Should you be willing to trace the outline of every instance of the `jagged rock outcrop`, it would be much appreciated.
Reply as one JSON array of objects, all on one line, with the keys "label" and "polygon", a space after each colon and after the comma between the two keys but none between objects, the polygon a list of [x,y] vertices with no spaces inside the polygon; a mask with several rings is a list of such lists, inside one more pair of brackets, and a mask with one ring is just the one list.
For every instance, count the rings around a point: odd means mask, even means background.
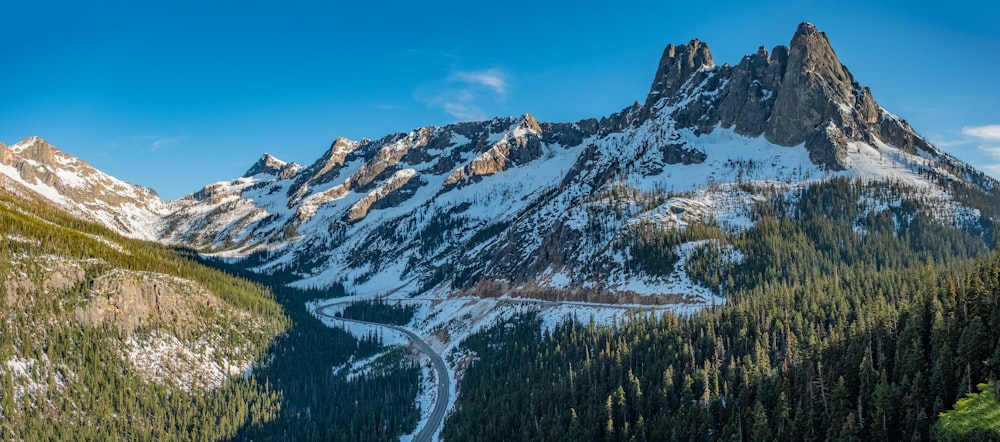
[{"label": "jagged rock outcrop", "polygon": [[733,127],[737,133],[748,136],[758,136],[763,133],[769,121],[770,110],[774,105],[777,96],[775,92],[781,87],[788,60],[788,49],[783,46],[774,47],[769,55],[762,45],[755,54],[746,56],[736,65],[732,67],[729,82],[733,85],[728,87],[718,101],[719,124],[725,128]]},{"label": "jagged rock outcrop", "polygon": [[329,149],[315,162],[305,172],[306,179],[316,184],[321,184],[329,181],[344,163],[348,155],[362,144],[343,137],[338,137],[331,145]]},{"label": "jagged rock outcrop", "polygon": [[384,184],[376,188],[359,201],[352,206],[349,210],[346,217],[347,222],[353,222],[361,219],[365,217],[372,206],[406,184],[413,178],[416,173],[414,169],[404,169],[398,171]]},{"label": "jagged rock outcrop", "polygon": [[[647,108],[657,105],[675,106],[673,116],[679,127],[689,127],[703,134],[717,127],[732,128],[739,134],[752,137],[764,136],[773,143],[785,146],[805,145],[813,162],[832,170],[841,170],[847,167],[847,144],[857,141],[871,143],[878,141],[905,149],[912,153],[918,149],[936,154],[935,149],[913,132],[905,122],[884,111],[875,101],[869,88],[861,86],[839,60],[826,35],[809,23],[802,23],[798,27],[788,47],[777,46],[769,53],[761,46],[755,54],[746,56],[736,65],[711,66],[712,58],[707,45],[695,39],[685,46],[668,45],[646,102]],[[643,114],[646,119],[652,112],[647,109]]]},{"label": "jagged rock outcrop", "polygon": [[655,75],[651,90],[647,98],[646,105],[651,106],[662,98],[675,96],[680,90],[682,85],[688,81],[697,72],[703,68],[713,66],[714,62],[711,54],[708,45],[697,39],[693,39],[686,45],[676,46],[670,44],[665,48]]},{"label": "jagged rock outcrop", "polygon": [[835,113],[839,113],[839,104],[854,105],[854,80],[839,61],[824,33],[820,32],[811,24],[804,23],[799,26],[791,42],[784,76],[764,132],[768,139],[777,144],[791,146],[802,143]]},{"label": "jagged rock outcrop", "polygon": [[457,170],[446,180],[446,184],[454,183],[461,179],[489,175],[500,172],[520,164],[525,164],[542,156],[542,129],[536,119],[530,114],[526,114],[518,125],[510,133],[494,144],[490,149],[473,159],[469,165],[464,168]]},{"label": "jagged rock outcrop", "polygon": [[[86,275],[85,263],[50,255],[39,258],[16,260],[9,263],[12,271],[0,278],[0,293],[4,294],[5,302],[10,305],[19,304],[24,305],[33,303],[37,291],[57,291],[70,289],[84,280]],[[9,237],[0,237],[0,241],[18,241]]]}]

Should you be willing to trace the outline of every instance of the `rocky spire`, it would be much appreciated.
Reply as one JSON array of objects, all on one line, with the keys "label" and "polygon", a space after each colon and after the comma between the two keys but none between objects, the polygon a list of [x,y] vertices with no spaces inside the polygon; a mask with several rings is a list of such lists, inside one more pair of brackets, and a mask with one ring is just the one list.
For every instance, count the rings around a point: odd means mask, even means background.
[{"label": "rocky spire", "polygon": [[[905,122],[886,113],[875,101],[870,90],[857,83],[846,67],[841,64],[826,35],[810,23],[801,23],[788,46],[777,46],[769,53],[762,46],[753,54],[745,56],[736,66],[725,65],[706,71],[700,67],[713,64],[707,45],[695,39],[685,46],[667,46],[658,68],[649,96],[639,115],[644,120],[657,111],[655,104],[664,98],[670,104],[681,104],[670,111],[677,128],[692,128],[697,133],[711,132],[717,125],[748,137],[765,136],[770,142],[785,146],[805,145],[813,162],[838,171],[847,166],[847,145],[854,140],[869,143],[882,142],[913,152],[920,149],[935,154],[935,149],[912,130]],[[680,90],[686,83],[698,87],[689,91]]]},{"label": "rocky spire", "polygon": [[645,105],[650,106],[661,98],[673,96],[692,75],[704,66],[713,66],[714,62],[708,45],[697,39],[693,39],[686,45],[676,46],[669,44],[665,49],[662,56],[649,94]]},{"label": "rocky spire", "polygon": [[819,31],[811,23],[802,23],[798,27],[789,47],[787,64],[780,91],[776,99],[765,133],[768,139],[777,144],[791,146],[804,142],[831,114],[836,112],[840,103],[852,105],[855,100],[853,95],[854,85],[853,79],[838,59],[825,34]]},{"label": "rocky spire", "polygon": [[538,135],[542,135],[542,130],[539,123],[533,115],[529,113],[523,115],[520,126],[532,131]]}]

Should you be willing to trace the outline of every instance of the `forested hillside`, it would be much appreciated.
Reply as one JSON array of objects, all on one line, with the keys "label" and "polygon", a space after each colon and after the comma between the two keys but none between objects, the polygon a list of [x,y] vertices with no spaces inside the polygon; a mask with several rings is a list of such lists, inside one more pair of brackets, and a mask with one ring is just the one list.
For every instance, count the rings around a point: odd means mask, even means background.
[{"label": "forested hillside", "polygon": [[104,228],[69,217],[43,204],[5,196],[0,197],[0,318],[0,430],[4,440],[207,440],[231,437],[243,426],[259,426],[279,415],[281,395],[266,384],[243,375],[264,357],[270,342],[290,323],[267,288],[212,270],[165,246],[124,238]]},{"label": "forested hillside", "polygon": [[[530,315],[513,324],[500,324],[466,341],[478,358],[465,373],[456,410],[448,419],[443,436],[445,440],[889,440],[961,437],[936,423],[937,416],[982,382],[995,391],[1000,366],[1000,254],[971,259],[995,246],[992,225],[946,224],[927,216],[934,211],[921,205],[917,194],[895,185],[869,185],[837,180],[759,204],[755,226],[724,241],[742,253],[742,261],[729,265],[708,247],[698,260],[702,282],[719,281],[728,305],[686,317],[642,315],[616,327],[568,322],[546,333]],[[979,437],[1000,437],[980,429]]]},{"label": "forested hillside", "polygon": [[414,430],[418,417],[415,399],[419,383],[418,370],[410,353],[406,349],[384,347],[377,336],[356,338],[344,330],[327,327],[306,311],[304,302],[311,299],[344,296],[343,288],[339,287],[323,290],[301,290],[283,285],[293,276],[276,272],[265,277],[217,260],[209,260],[206,264],[257,279],[272,289],[292,322],[286,333],[273,341],[267,353],[268,363],[253,372],[252,379],[259,384],[265,384],[280,394],[280,408],[274,419],[261,425],[246,425],[229,440],[278,441],[297,440],[350,441],[392,441]]}]

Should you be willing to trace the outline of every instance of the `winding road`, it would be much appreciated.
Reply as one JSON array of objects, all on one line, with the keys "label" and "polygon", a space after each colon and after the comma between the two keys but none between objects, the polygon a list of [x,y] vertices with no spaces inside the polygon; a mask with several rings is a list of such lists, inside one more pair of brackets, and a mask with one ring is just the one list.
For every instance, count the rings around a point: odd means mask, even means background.
[{"label": "winding road", "polygon": [[414,332],[406,328],[400,326],[343,318],[328,314],[326,310],[340,303],[334,302],[319,306],[315,310],[316,314],[330,319],[382,327],[394,330],[405,334],[417,349],[428,356],[435,368],[437,385],[437,393],[434,403],[433,410],[424,426],[414,436],[411,442],[431,442],[442,425],[450,398],[451,380],[443,358],[425,341]]},{"label": "winding road", "polygon": [[[442,426],[450,399],[451,379],[442,356],[417,334],[410,329],[400,326],[338,317],[326,311],[331,308],[343,303],[355,301],[357,299],[341,299],[316,306],[314,311],[316,315],[336,320],[387,328],[397,331],[406,335],[416,349],[429,357],[435,369],[437,386],[437,394],[434,400],[433,409],[424,426],[412,437],[412,442],[431,442]],[[613,308],[636,311],[674,310],[677,304],[655,305],[613,304],[591,303],[579,301],[554,301],[522,298],[510,299],[461,297],[457,298],[448,298],[447,301],[464,302],[472,301],[483,302],[533,304],[544,306],[563,306],[568,305],[584,307]],[[397,302],[431,302],[435,299],[396,299]],[[394,293],[401,288],[397,288],[388,293]]]}]

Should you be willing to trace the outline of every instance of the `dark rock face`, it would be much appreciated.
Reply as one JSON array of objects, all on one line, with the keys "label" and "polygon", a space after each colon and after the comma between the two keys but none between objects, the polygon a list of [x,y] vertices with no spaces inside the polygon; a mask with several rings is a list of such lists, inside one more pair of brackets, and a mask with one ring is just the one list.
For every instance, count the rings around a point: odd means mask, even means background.
[{"label": "dark rock face", "polygon": [[773,107],[776,99],[775,91],[780,88],[787,64],[788,52],[784,46],[775,47],[770,56],[762,45],[754,55],[744,57],[741,62],[730,70],[729,83],[733,85],[727,88],[726,93],[718,102],[719,123],[724,127],[735,127],[736,133],[753,137],[762,133],[768,121],[769,109]]},{"label": "dark rock face", "polygon": [[258,174],[279,175],[287,164],[266,153],[242,176],[247,177],[251,177]]},{"label": "dark rock face", "polygon": [[663,97],[672,97],[678,92],[683,84],[696,72],[704,66],[712,66],[714,62],[707,44],[701,42],[697,39],[693,39],[687,45],[677,46],[670,44],[666,47],[660,61],[646,105],[650,106]]},{"label": "dark rock face", "polygon": [[706,44],[694,39],[686,46],[668,45],[661,60],[644,109],[638,113],[646,119],[657,105],[678,106],[671,115],[679,128],[690,128],[699,133],[711,132],[716,126],[731,128],[737,133],[749,137],[764,136],[773,143],[785,146],[805,145],[813,162],[833,170],[846,168],[847,145],[854,141],[872,143],[879,141],[913,152],[920,149],[937,155],[936,150],[901,120],[884,111],[875,101],[869,89],[860,85],[840,62],[826,36],[809,23],[802,23],[798,27],[788,48],[779,45],[769,53],[761,46],[755,54],[746,56],[735,66],[726,65],[703,68],[712,64],[712,57]]},{"label": "dark rock face", "polygon": [[769,121],[765,129],[768,140],[780,145],[793,146],[803,142],[825,121],[834,113],[838,112],[837,103],[851,104],[855,101],[852,93],[853,79],[839,61],[825,35],[810,24],[803,23],[799,27],[792,40],[789,51],[788,62],[781,88],[774,103]]}]

